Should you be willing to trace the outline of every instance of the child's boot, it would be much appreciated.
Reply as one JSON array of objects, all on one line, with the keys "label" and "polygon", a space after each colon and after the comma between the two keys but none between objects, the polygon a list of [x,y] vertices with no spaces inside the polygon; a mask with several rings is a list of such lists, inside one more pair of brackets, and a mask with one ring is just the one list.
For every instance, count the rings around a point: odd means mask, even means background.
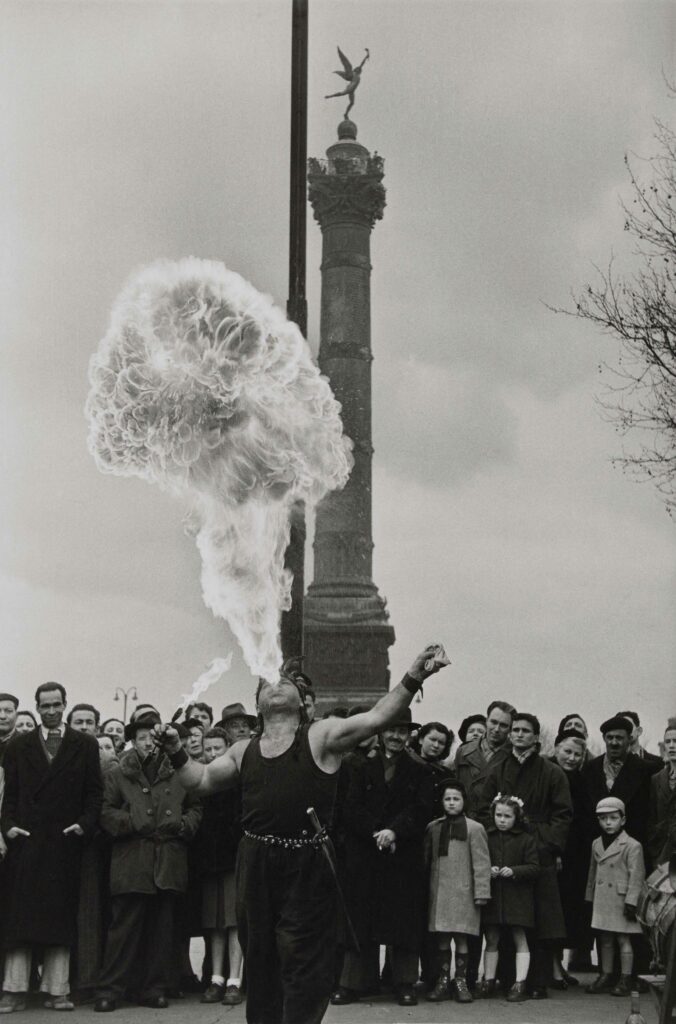
[{"label": "child's boot", "polygon": [[440,966],[440,972],[436,983],[434,987],[426,996],[426,1000],[436,1002],[451,999],[450,965],[450,953],[443,955]]},{"label": "child's boot", "polygon": [[632,977],[629,975],[620,975],[618,981],[610,991],[610,994],[614,996],[627,996],[631,995],[632,987]]},{"label": "child's boot", "polygon": [[467,967],[467,955],[456,953],[456,970],[454,982],[455,984],[455,992],[456,998],[459,1003],[469,1003],[473,1001],[472,995],[468,987],[466,979]]}]

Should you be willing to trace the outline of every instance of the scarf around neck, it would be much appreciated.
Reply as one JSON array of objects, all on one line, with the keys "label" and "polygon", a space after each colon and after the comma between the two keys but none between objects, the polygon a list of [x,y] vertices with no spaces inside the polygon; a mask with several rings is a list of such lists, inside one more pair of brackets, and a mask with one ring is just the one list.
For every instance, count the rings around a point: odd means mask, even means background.
[{"label": "scarf around neck", "polygon": [[454,839],[463,842],[467,842],[468,832],[467,821],[464,813],[452,818],[445,816],[441,826],[439,840],[439,857],[448,855],[450,840]]}]

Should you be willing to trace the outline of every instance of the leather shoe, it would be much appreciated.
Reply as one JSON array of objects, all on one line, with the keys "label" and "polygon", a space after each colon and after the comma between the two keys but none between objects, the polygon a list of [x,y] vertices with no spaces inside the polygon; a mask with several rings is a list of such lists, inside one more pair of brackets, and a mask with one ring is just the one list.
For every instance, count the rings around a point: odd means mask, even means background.
[{"label": "leather shoe", "polygon": [[111,1012],[116,1010],[116,1003],[113,999],[103,998],[97,998],[94,1003],[94,1012]]},{"label": "leather shoe", "polygon": [[558,979],[550,979],[549,986],[553,989],[559,991],[563,991],[568,989],[569,985],[568,981],[564,978]]},{"label": "leather shoe", "polygon": [[332,1005],[347,1005],[352,1003],[359,1002],[360,996],[356,991],[340,986],[331,996],[330,1001]]},{"label": "leather shoe", "polygon": [[397,1002],[401,1006],[414,1006],[418,1005],[418,998],[412,985],[400,986]]},{"label": "leather shoe", "polygon": [[548,998],[548,992],[546,987],[542,986],[534,987],[530,990],[530,998],[534,1000],[540,1000]]},{"label": "leather shoe", "polygon": [[162,995],[147,997],[138,999],[138,1005],[140,1006],[158,1009],[168,1008],[169,1003],[166,997]]},{"label": "leather shoe", "polygon": [[586,986],[585,991],[589,994],[596,994],[608,992],[613,986],[613,975],[606,973],[601,973],[590,985]]}]

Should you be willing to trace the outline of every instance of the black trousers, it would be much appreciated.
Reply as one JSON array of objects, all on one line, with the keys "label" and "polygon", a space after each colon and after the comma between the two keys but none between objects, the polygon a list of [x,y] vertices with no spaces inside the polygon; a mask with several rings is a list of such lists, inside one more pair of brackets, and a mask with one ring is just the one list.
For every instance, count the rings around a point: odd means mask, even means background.
[{"label": "black trousers", "polygon": [[239,937],[244,954],[247,973],[247,995],[246,1016],[248,1024],[319,1024],[326,1011],[333,985],[337,923],[335,882],[321,849],[309,846],[297,849],[268,845],[245,836],[239,844],[237,866],[237,913]]},{"label": "black trousers", "polygon": [[[364,993],[370,993],[379,991],[379,963],[380,945],[371,943],[367,944],[361,942],[360,954],[353,950],[346,950],[340,982],[342,987]],[[404,985],[414,985],[418,979],[418,967],[419,957],[417,952],[389,945],[390,962],[392,983],[395,990]]]},{"label": "black trousers", "polygon": [[97,994],[101,997],[115,999],[123,996],[130,986],[138,984],[140,997],[155,997],[164,994],[179,981],[173,977],[173,963],[176,893],[158,890],[154,895],[125,894],[112,897],[112,918],[107,938],[102,970],[98,979]]}]

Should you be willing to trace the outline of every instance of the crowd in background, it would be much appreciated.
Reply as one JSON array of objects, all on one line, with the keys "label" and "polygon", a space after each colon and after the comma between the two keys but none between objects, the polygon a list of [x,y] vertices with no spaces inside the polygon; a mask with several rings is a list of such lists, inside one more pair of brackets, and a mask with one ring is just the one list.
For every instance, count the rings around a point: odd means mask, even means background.
[{"label": "crowd in background", "polygon": [[[658,755],[642,748],[639,715],[623,710],[600,725],[604,753],[591,755],[587,725],[579,713],[562,718],[551,753],[541,750],[539,719],[499,700],[461,722],[457,736],[441,721],[417,725],[408,712],[348,755],[341,768],[331,833],[348,915],[343,916],[332,1003],[343,1006],[390,987],[402,1005],[412,1005],[422,989],[429,1000],[491,998],[502,991],[510,1001],[541,997],[579,983],[575,973],[594,972],[587,993],[626,995],[651,958],[635,914],[644,874],[676,853],[676,719],[669,719]],[[35,711],[23,709],[14,694],[0,694],[0,939],[2,943],[2,1013],[16,1012],[39,1000],[56,1011],[92,1000],[97,1011],[113,1010],[123,997],[158,1009],[194,990],[203,1002],[236,1005],[245,997],[247,971],[237,937],[236,862],[240,833],[237,789],[197,799],[183,789],[153,734],[161,715],[153,705],[138,704],[129,723],[101,717],[93,704],[68,705],[64,687],[46,682],[35,693]],[[217,717],[206,702],[189,705],[177,726],[188,757],[208,764],[257,730],[257,720],[240,704],[228,704]],[[190,942],[203,935],[206,951],[200,978],[192,972]],[[307,678],[299,681],[308,719],[316,717],[316,695]],[[329,714],[345,718],[363,708],[334,708]]]}]

